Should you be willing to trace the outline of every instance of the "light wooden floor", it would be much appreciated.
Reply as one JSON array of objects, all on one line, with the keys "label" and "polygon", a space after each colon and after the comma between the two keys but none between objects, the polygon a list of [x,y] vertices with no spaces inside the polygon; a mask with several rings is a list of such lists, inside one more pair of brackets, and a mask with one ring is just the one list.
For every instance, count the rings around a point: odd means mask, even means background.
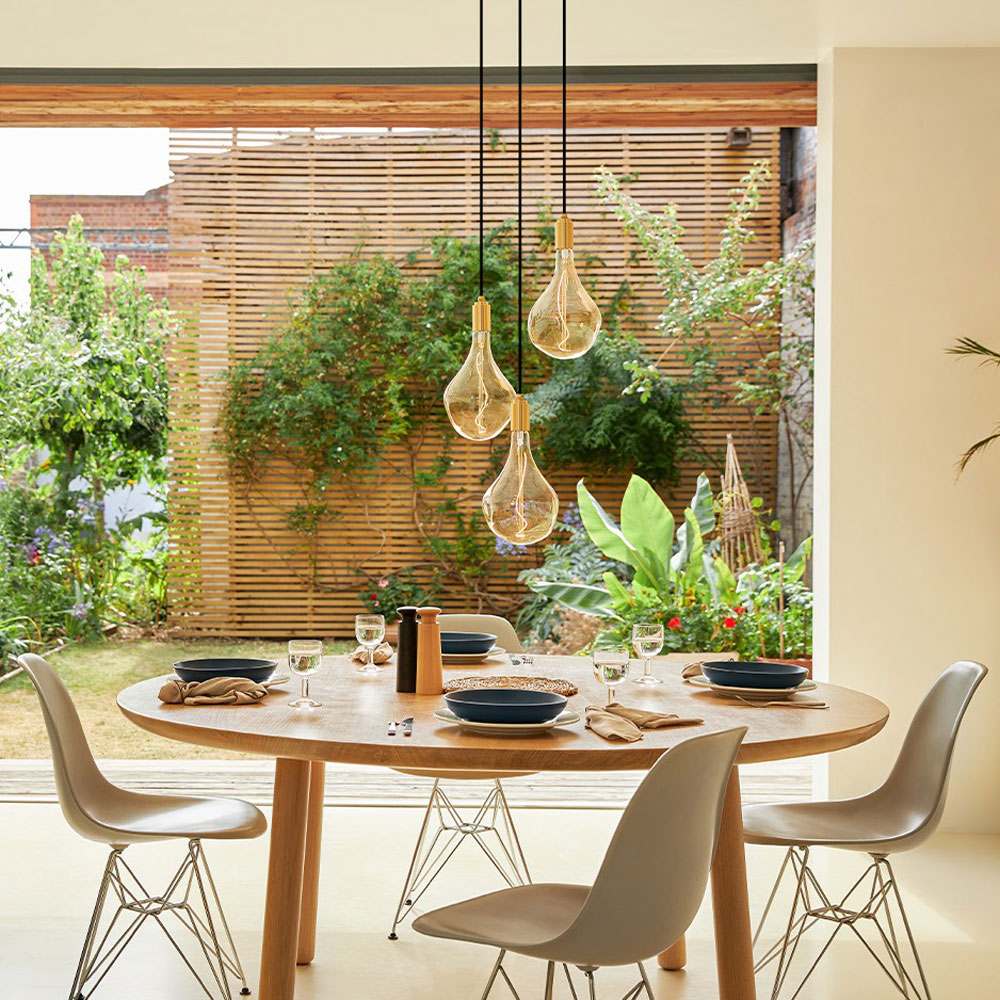
[{"label": "light wooden floor", "polygon": [[[261,805],[270,805],[275,763],[261,760],[219,761],[162,761],[101,761],[101,766],[110,781],[136,790],[240,797]],[[637,772],[575,773],[547,773],[509,780],[505,785],[510,802],[516,806],[541,807],[619,809],[628,801],[643,773]],[[431,781],[400,774],[385,768],[351,765],[327,765],[326,804],[332,806],[419,806],[426,803]],[[744,802],[749,803],[808,799],[811,793],[811,764],[806,760],[795,760],[748,766],[741,770]],[[57,801],[50,760],[0,760],[0,802],[48,803]],[[456,803],[482,802],[487,786],[474,782],[450,782],[449,794]]]},{"label": "light wooden floor", "polygon": [[[418,809],[332,808],[326,810],[317,961],[298,973],[296,1000],[479,1000],[492,955],[484,948],[421,938],[405,927],[396,943],[384,937],[420,817]],[[4,865],[0,886],[0,997],[4,1000],[61,1000],[66,994],[105,855],[103,847],[80,840],[66,826],[57,806],[46,804],[0,804]],[[1000,885],[1000,838],[938,836],[926,847],[898,859],[897,870],[923,952],[935,1000],[993,1000],[1000,980],[1000,940],[995,932]],[[585,881],[592,878],[618,817],[613,809],[518,809],[516,817],[536,880]],[[209,845],[207,850],[252,982],[257,978],[267,836],[254,842]],[[94,1000],[195,1000],[202,995],[154,925],[141,930],[124,958],[97,992]],[[846,938],[832,946],[817,978],[800,996],[800,1000],[890,1000],[898,995],[860,946]],[[716,996],[710,905],[704,905],[689,932],[689,969],[680,975],[650,970],[657,1000],[710,1000]],[[473,851],[462,848],[436,890],[431,906],[496,888],[496,875]],[[177,844],[155,844],[129,850],[130,862],[153,882],[164,881],[179,859]],[[749,854],[752,905],[758,912],[780,859],[778,851],[754,847]],[[859,859],[845,854],[817,852],[816,864],[833,885],[849,884]],[[513,959],[511,972],[524,1000],[541,997],[543,970],[538,962]],[[629,970],[606,970],[599,975],[600,1000],[617,1000],[631,983]],[[815,937],[801,955],[807,962],[819,947]],[[568,1000],[566,985],[560,982],[556,997]],[[491,1000],[507,1000],[500,988]],[[762,978],[758,997],[767,996]]]}]

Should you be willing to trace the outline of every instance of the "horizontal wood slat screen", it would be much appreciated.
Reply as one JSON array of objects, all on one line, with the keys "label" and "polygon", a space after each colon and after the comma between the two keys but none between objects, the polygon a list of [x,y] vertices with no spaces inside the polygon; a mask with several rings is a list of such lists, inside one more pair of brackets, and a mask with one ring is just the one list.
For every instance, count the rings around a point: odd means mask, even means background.
[{"label": "horizontal wood slat screen", "polygon": [[[477,226],[477,135],[466,130],[339,135],[320,129],[283,132],[235,128],[171,131],[172,182],[169,189],[170,296],[187,321],[171,349],[171,509],[170,598],[173,624],[185,632],[256,636],[349,635],[359,607],[357,565],[376,575],[428,559],[412,524],[412,498],[403,469],[412,457],[407,443],[393,446],[372,477],[338,490],[334,501],[344,515],[320,533],[318,555],[320,588],[309,587],[302,541],[284,525],[297,488],[293,469],[273,469],[250,502],[230,481],[215,436],[223,373],[232,362],[250,357],[280,323],[292,295],[312,274],[358,248],[402,258],[416,250],[415,270],[429,266],[421,251],[434,234],[472,235]],[[751,148],[730,149],[723,128],[693,129],[578,129],[571,132],[570,200],[579,254],[599,254],[604,266],[593,269],[600,304],[627,278],[635,294],[627,325],[656,354],[665,347],[655,328],[662,294],[649,265],[595,197],[592,177],[599,164],[635,176],[629,190],[651,209],[676,200],[691,253],[702,261],[713,255],[731,190],[756,160],[769,162],[773,178],[764,188],[747,261],[755,265],[780,254],[779,129],[755,129]],[[776,427],[770,418],[751,419],[745,410],[721,409],[694,416],[698,434],[721,470],[727,431],[734,431],[751,488],[773,504],[776,475]],[[525,138],[526,218],[556,203],[559,190],[559,138],[554,132],[530,131]],[[505,132],[488,156],[487,209],[491,224],[515,217],[516,139]],[[446,489],[465,489],[474,503],[482,493],[487,448],[455,437]],[[501,560],[489,590],[505,602],[517,598],[516,573],[534,561],[535,554]],[[681,511],[705,462],[688,460],[669,501]],[[601,501],[614,509],[628,477],[587,477]],[[579,469],[547,471],[564,504],[572,500]],[[446,593],[439,598],[447,610],[471,610],[468,594]],[[435,452],[424,446],[417,461],[429,468]],[[734,377],[742,359],[736,357],[724,377]]]},{"label": "horizontal wood slat screen", "polygon": [[[217,126],[220,122],[242,126],[323,126],[468,127],[477,120],[478,92],[474,86],[443,84],[289,84],[268,86],[212,84],[3,83],[0,87],[0,126],[97,126],[118,125],[189,128]],[[788,80],[768,82],[721,82],[711,81],[572,84],[570,90],[573,125],[584,127],[689,126],[724,125],[783,126],[814,125],[816,120],[816,82]],[[537,83],[525,88],[525,121],[536,128],[560,125],[560,87]],[[508,85],[490,85],[487,110],[489,127],[512,127],[516,121],[516,89]]]}]

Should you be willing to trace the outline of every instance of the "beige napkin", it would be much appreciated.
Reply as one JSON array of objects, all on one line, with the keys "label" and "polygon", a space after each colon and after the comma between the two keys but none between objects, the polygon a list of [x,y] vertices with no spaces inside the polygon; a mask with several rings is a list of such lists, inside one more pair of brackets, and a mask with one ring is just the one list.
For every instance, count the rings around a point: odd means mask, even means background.
[{"label": "beige napkin", "polygon": [[[391,646],[388,642],[384,642],[374,649],[373,662],[380,665],[387,663],[391,658],[393,654],[393,650]],[[363,663],[368,663],[368,652],[366,648],[359,645],[351,655],[351,659],[356,662]]]},{"label": "beige napkin", "polygon": [[675,714],[653,712],[624,706],[617,703],[607,706],[587,706],[585,726],[606,739],[633,742],[643,739],[642,730],[689,725],[700,725],[704,721],[699,718],[682,718]]},{"label": "beige napkin", "polygon": [[184,682],[176,678],[170,678],[163,685],[157,695],[163,703],[192,705],[211,704],[252,704],[261,701],[268,693],[268,687],[264,685],[245,678],[217,677],[201,682]]},{"label": "beige napkin", "polygon": [[682,678],[687,679],[702,675],[702,666],[704,661],[696,661],[686,665],[683,669],[681,674]]}]

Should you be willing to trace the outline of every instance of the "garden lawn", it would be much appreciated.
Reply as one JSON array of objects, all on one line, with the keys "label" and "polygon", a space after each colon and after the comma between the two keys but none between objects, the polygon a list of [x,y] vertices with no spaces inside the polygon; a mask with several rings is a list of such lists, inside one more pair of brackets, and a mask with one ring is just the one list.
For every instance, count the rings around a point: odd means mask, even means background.
[{"label": "garden lawn", "polygon": [[[170,672],[175,661],[194,656],[263,656],[278,659],[284,656],[284,644],[278,642],[219,640],[160,640],[145,639],[122,641],[110,640],[70,646],[49,658],[71,692],[95,757],[113,759],[214,759],[240,757],[239,754],[174,742],[147,733],[129,722],[118,709],[114,698],[121,689],[140,680]],[[29,679],[22,674],[0,684],[0,758],[41,759],[51,755],[38,699]],[[345,643],[327,643],[327,652],[346,652],[352,645]]]}]

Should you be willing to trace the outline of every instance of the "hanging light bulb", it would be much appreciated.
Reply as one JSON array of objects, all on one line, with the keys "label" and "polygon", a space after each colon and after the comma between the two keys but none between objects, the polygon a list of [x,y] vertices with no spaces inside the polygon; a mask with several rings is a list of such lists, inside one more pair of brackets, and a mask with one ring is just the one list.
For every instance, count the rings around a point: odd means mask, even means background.
[{"label": "hanging light bulb", "polygon": [[562,213],[555,224],[555,269],[552,279],[530,310],[527,326],[530,339],[538,350],[556,359],[573,359],[585,354],[594,344],[601,327],[601,313],[583,285],[576,270],[573,248],[573,224],[567,213],[568,181],[567,111],[568,107],[567,72],[567,2],[562,1]]},{"label": "hanging light bulb", "polygon": [[573,248],[573,224],[569,217],[563,213],[556,222],[555,272],[550,282],[530,310],[527,324],[530,340],[541,352],[558,359],[570,359],[580,357],[593,346],[601,326],[601,313],[582,283],[576,269]]},{"label": "hanging light bulb", "polygon": [[513,388],[496,363],[491,350],[491,312],[489,302],[480,295],[472,309],[472,339],[468,357],[444,390],[444,402],[451,424],[460,435],[470,440],[483,441],[496,437],[508,424],[515,393]]},{"label": "hanging light bulb", "polygon": [[501,472],[483,496],[482,507],[488,525],[494,534],[515,545],[529,545],[541,541],[552,532],[558,516],[559,502],[557,494],[545,479],[536,465],[530,447],[528,403],[522,395],[516,395],[511,410],[511,435],[509,455]]}]

